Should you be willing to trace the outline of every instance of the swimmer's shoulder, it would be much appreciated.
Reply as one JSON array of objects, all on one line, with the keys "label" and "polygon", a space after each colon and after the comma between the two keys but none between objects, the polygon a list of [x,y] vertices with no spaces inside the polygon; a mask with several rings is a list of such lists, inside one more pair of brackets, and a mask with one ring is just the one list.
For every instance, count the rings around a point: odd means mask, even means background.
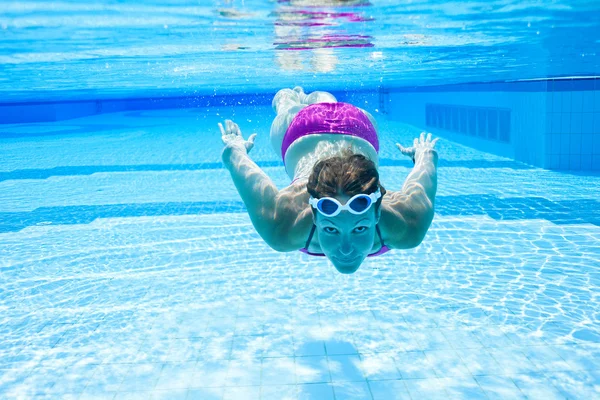
[{"label": "swimmer's shoulder", "polygon": [[300,179],[295,181],[285,188],[281,189],[276,198],[276,217],[274,223],[274,227],[275,233],[273,243],[269,243],[271,247],[278,251],[284,252],[298,250],[304,247],[307,238],[312,227],[313,221],[312,212],[308,203],[309,195],[306,189],[307,179]]},{"label": "swimmer's shoulder", "polygon": [[381,217],[379,223],[382,238],[385,244],[392,249],[409,249],[418,246],[422,241],[429,226],[426,222],[422,222],[416,207],[410,197],[400,192],[387,192],[382,201]]}]

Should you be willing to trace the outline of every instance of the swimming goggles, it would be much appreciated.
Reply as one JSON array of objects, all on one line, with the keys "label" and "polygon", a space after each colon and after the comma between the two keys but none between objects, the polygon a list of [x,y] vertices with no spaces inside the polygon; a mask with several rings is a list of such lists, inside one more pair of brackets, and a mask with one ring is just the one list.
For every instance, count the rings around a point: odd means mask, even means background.
[{"label": "swimming goggles", "polygon": [[349,199],[343,206],[337,199],[329,197],[325,197],[318,199],[311,197],[310,196],[309,203],[312,207],[317,209],[320,213],[328,217],[333,217],[339,214],[341,211],[346,210],[353,214],[359,215],[368,211],[372,204],[382,196],[379,187],[376,192],[369,194],[358,194]]}]

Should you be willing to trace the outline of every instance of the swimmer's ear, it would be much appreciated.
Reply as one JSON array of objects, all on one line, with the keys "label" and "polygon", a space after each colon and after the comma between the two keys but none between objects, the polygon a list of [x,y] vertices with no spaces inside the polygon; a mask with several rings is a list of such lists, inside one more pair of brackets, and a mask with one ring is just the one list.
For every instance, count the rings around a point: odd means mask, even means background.
[{"label": "swimmer's ear", "polygon": [[380,206],[376,208],[375,213],[376,223],[380,223],[379,222],[381,215],[381,203]]}]

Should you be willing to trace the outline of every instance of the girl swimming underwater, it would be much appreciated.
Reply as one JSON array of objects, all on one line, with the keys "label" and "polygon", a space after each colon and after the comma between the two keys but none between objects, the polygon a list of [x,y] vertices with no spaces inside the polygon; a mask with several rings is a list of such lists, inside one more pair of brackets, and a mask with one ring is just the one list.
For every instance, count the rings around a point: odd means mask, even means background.
[{"label": "girl swimming underwater", "polygon": [[326,256],[340,273],[354,273],[367,257],[379,256],[393,249],[406,249],[419,246],[433,220],[435,195],[437,187],[437,153],[434,147],[438,139],[431,141],[431,134],[422,133],[408,149],[396,144],[403,154],[413,159],[414,167],[400,191],[387,191],[379,181],[378,164],[379,143],[375,120],[369,113],[348,103],[337,102],[334,96],[326,92],[304,93],[301,87],[279,90],[272,103],[277,114],[271,128],[271,142],[276,152],[282,156],[286,171],[293,181],[286,188],[279,190],[270,179],[250,158],[248,154],[254,145],[255,133],[245,141],[236,123],[229,120],[219,125],[225,146],[222,155],[223,163],[230,172],[235,185],[247,208],[251,221],[259,234],[272,249],[283,252],[299,250],[312,256]]}]

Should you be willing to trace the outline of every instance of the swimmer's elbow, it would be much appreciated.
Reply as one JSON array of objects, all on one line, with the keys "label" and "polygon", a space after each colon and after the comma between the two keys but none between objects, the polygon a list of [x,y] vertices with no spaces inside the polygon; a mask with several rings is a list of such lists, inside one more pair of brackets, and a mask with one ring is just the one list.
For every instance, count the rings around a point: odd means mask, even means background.
[{"label": "swimmer's elbow", "polygon": [[426,207],[417,214],[414,218],[410,220],[407,227],[406,236],[404,241],[405,249],[417,248],[424,240],[432,222],[434,214],[433,207]]},{"label": "swimmer's elbow", "polygon": [[419,218],[414,221],[414,225],[413,230],[414,234],[413,247],[419,246],[425,238],[428,231],[431,225],[433,219],[434,213],[434,209],[432,203],[431,206],[425,207],[420,214]]},{"label": "swimmer's elbow", "polygon": [[293,246],[287,241],[280,238],[281,239],[275,239],[265,240],[268,246],[272,249],[277,252],[289,252],[297,250],[299,250]]}]

